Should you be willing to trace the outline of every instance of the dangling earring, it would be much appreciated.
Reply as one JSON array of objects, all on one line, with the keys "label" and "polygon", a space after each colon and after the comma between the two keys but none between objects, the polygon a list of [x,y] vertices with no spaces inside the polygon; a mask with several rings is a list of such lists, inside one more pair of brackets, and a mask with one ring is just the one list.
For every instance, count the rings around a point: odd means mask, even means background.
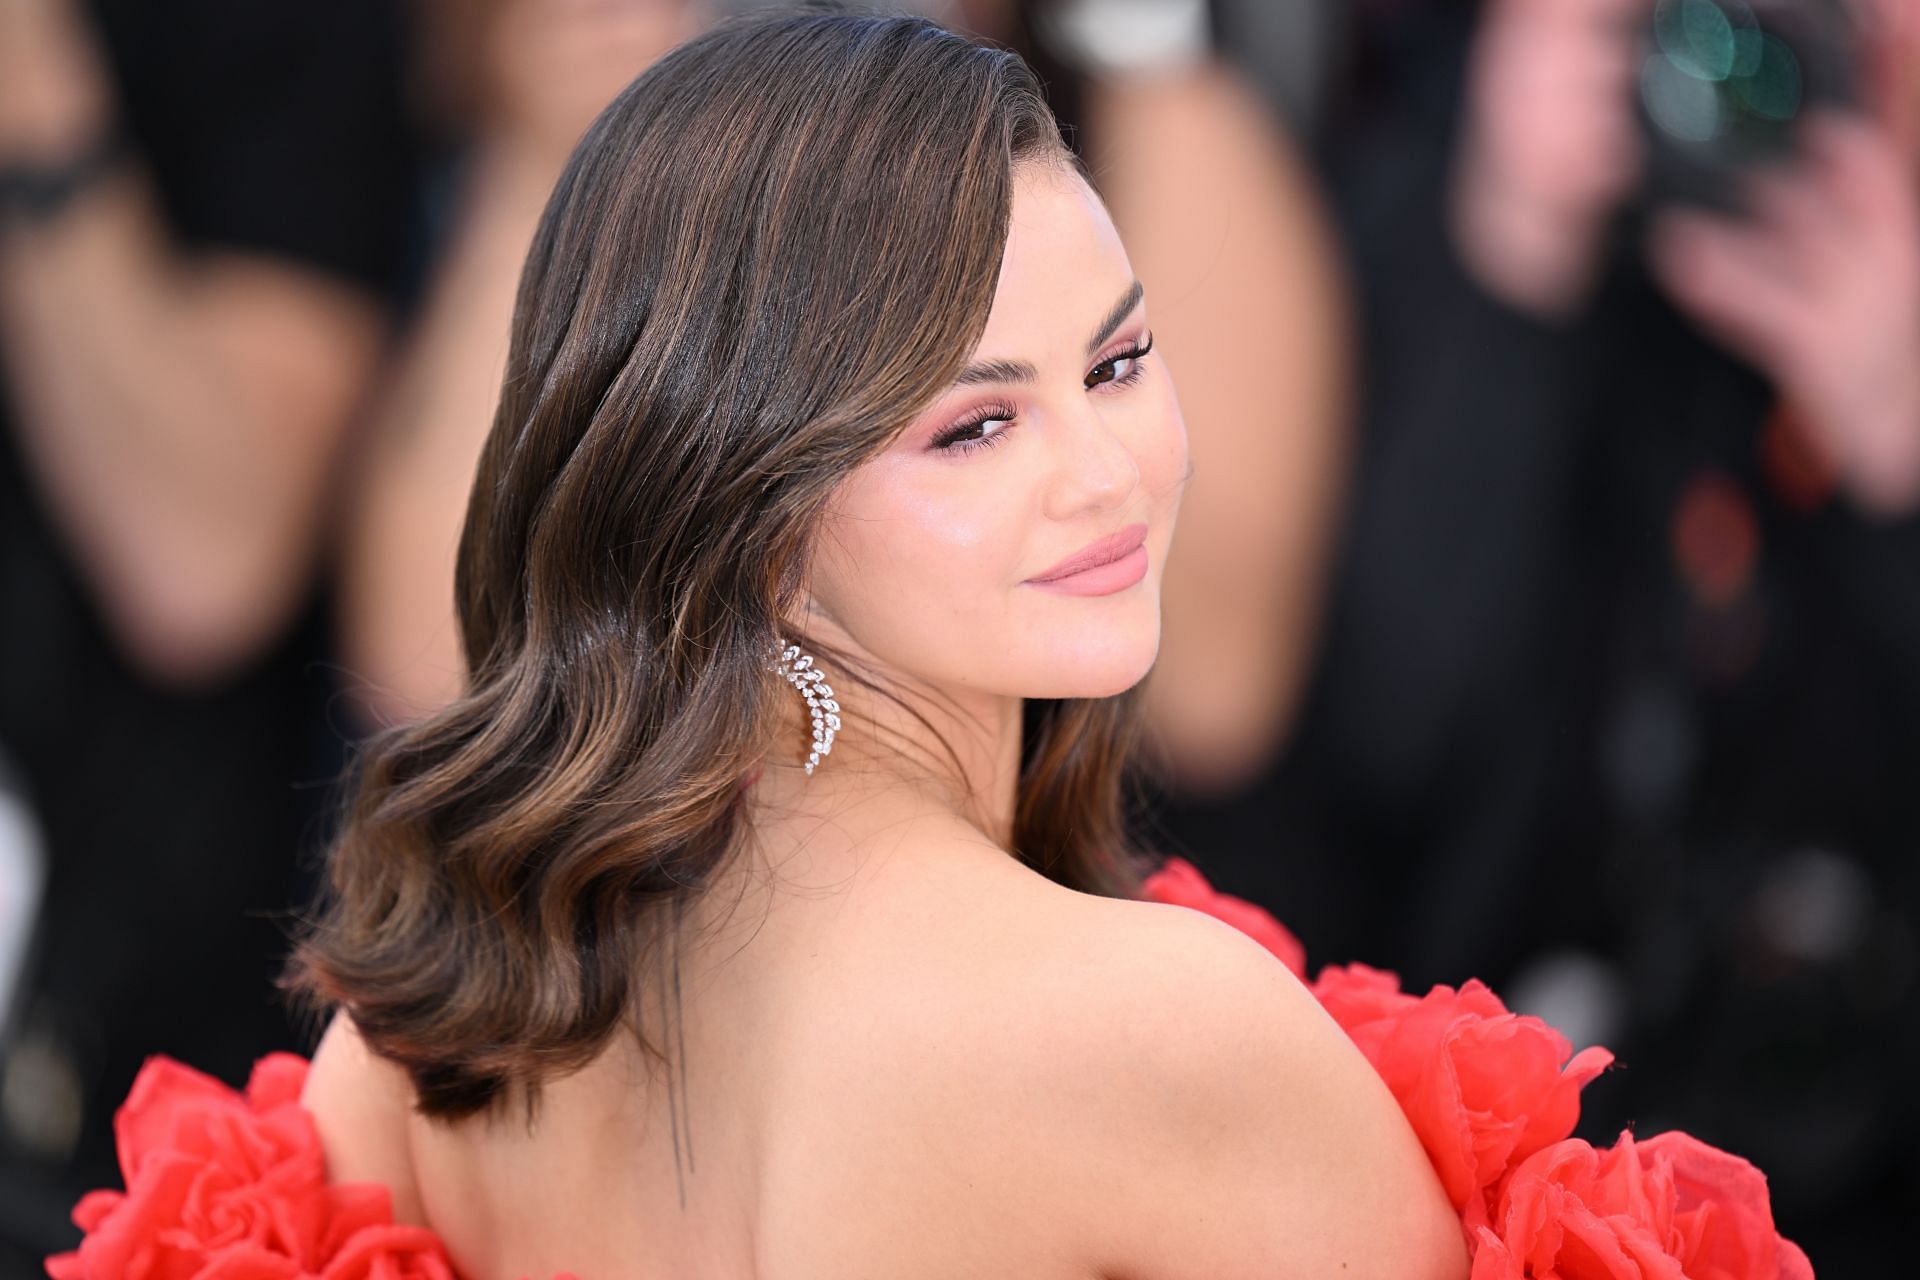
[{"label": "dangling earring", "polygon": [[823,757],[830,753],[835,735],[841,726],[840,706],[810,654],[803,654],[798,647],[776,639],[777,656],[771,668],[803,695],[809,708],[812,724],[812,747],[805,765],[806,775],[811,775]]}]

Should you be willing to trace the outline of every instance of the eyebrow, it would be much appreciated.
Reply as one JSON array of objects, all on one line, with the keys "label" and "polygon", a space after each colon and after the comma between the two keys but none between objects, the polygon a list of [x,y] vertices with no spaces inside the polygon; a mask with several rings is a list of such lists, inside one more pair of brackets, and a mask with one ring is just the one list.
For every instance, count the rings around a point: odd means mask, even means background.
[{"label": "eyebrow", "polygon": [[[993,383],[1029,383],[1037,380],[1037,371],[1031,363],[1015,360],[996,359],[970,364],[956,379],[956,385],[975,385]],[[1102,321],[1087,344],[1086,353],[1091,356],[1110,339],[1138,305],[1144,294],[1144,286],[1136,279]]]}]

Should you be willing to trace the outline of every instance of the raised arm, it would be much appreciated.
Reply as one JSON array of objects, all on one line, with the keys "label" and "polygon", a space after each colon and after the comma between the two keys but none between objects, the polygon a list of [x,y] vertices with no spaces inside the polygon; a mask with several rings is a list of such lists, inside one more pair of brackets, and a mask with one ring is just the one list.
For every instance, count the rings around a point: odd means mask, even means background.
[{"label": "raised arm", "polygon": [[474,471],[501,387],[517,282],[538,218],[575,140],[606,102],[655,58],[696,31],[702,14],[692,0],[638,0],[629,4],[586,6],[546,0],[507,0],[495,8],[483,33],[478,107],[466,190],[433,276],[420,319],[375,407],[369,445],[357,461],[344,534],[341,647],[367,717],[376,722],[404,721],[432,711],[459,692],[464,668],[451,606],[455,554]]},{"label": "raised arm", "polygon": [[365,449],[355,461],[345,523],[340,608],[342,655],[368,719],[377,723],[412,719],[438,707],[459,692],[463,664],[452,610],[455,551],[472,481],[505,368],[510,317],[520,268],[553,175],[546,167],[508,156],[487,156],[475,167],[466,204],[436,272],[422,315],[376,405]]},{"label": "raised arm", "polygon": [[[261,252],[190,252],[163,218],[156,189],[133,157],[94,177],[62,206],[41,216],[15,216],[0,226],[0,353],[21,443],[50,509],[129,658],[156,678],[187,684],[217,678],[269,642],[307,590],[333,459],[381,339],[378,307],[359,289]],[[70,164],[104,138],[116,110],[102,57],[72,0],[17,0],[0,7],[0,162],[48,170]]]},{"label": "raised arm", "polygon": [[1261,766],[1291,722],[1312,653],[1333,526],[1345,477],[1352,361],[1347,286],[1332,233],[1305,165],[1252,92],[1223,66],[1202,67],[1107,82],[1091,97],[1095,168],[1137,270],[1151,293],[1156,343],[1176,377],[1190,435],[1194,472],[1164,585],[1163,649],[1147,692],[1153,729],[1174,783],[1203,790],[1230,787]]}]

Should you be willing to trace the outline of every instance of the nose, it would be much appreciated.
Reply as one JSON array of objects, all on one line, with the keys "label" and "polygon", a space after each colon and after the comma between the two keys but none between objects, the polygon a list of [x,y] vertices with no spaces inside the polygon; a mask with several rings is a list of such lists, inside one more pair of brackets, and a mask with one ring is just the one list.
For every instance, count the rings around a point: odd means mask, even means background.
[{"label": "nose", "polygon": [[1045,513],[1050,519],[1063,520],[1120,508],[1132,497],[1142,478],[1134,451],[1096,405],[1084,400],[1078,405],[1061,409],[1056,420],[1061,428],[1052,434],[1056,456],[1045,498]]}]

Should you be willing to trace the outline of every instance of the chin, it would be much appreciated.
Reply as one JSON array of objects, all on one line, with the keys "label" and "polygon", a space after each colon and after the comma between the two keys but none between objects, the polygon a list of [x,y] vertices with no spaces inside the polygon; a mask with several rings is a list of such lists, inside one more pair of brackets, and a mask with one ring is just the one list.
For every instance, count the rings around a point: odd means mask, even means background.
[{"label": "chin", "polygon": [[1116,627],[1085,639],[1084,643],[1061,646],[1031,668],[1033,678],[1022,692],[1025,697],[1056,699],[1113,697],[1127,691],[1145,679],[1158,656],[1159,632],[1157,616],[1151,628]]}]

